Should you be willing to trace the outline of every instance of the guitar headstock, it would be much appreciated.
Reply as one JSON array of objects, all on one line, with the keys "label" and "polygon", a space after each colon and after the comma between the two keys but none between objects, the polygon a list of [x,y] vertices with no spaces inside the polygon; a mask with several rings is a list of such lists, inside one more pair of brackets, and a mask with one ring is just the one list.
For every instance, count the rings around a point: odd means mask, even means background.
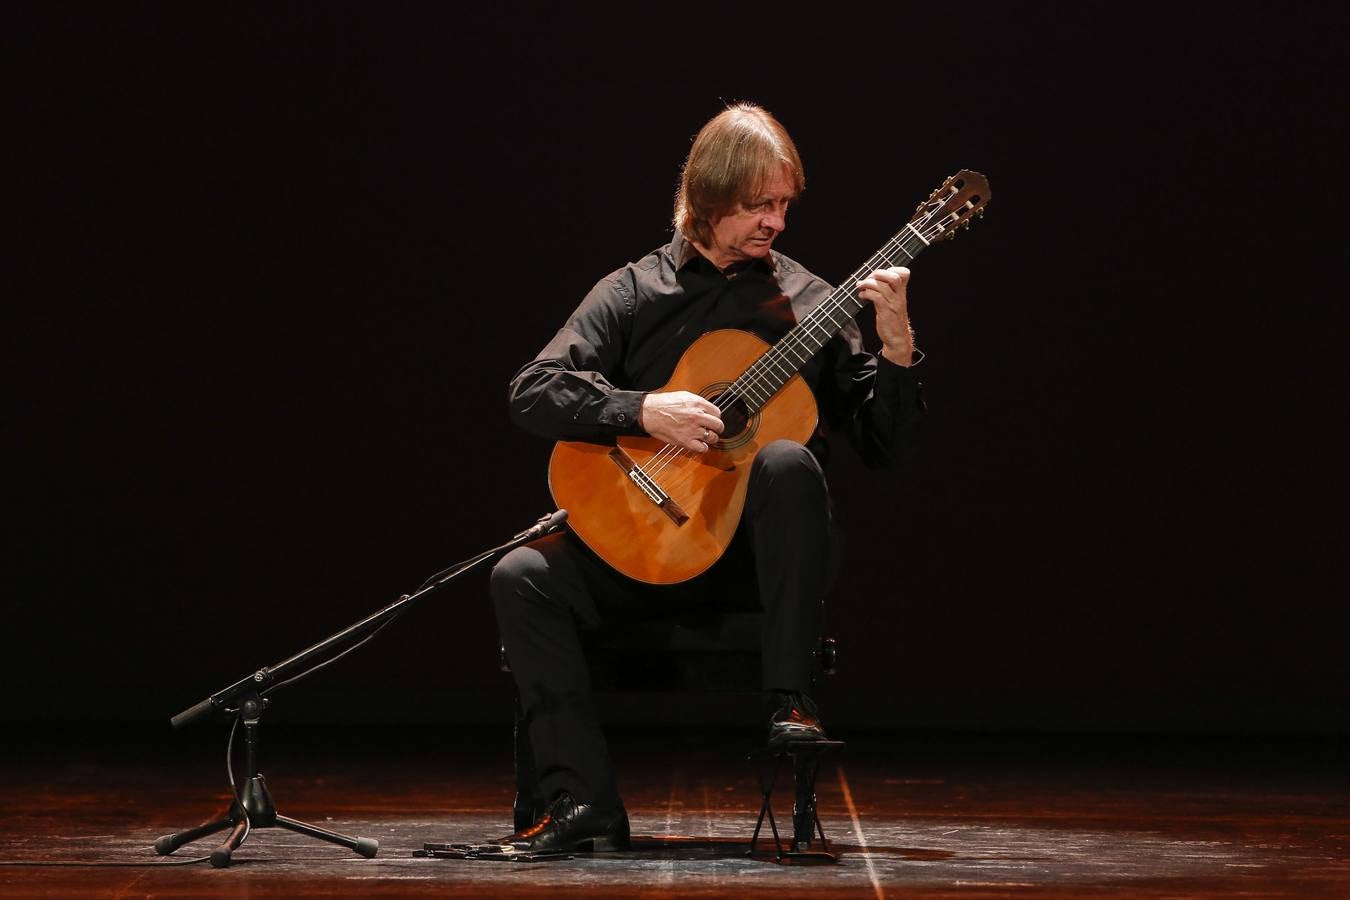
[{"label": "guitar headstock", "polygon": [[928,244],[940,239],[950,239],[960,230],[968,227],[973,218],[982,217],[984,208],[990,196],[988,181],[982,174],[968,170],[962,170],[949,178],[923,202],[917,207],[916,214],[908,223]]}]

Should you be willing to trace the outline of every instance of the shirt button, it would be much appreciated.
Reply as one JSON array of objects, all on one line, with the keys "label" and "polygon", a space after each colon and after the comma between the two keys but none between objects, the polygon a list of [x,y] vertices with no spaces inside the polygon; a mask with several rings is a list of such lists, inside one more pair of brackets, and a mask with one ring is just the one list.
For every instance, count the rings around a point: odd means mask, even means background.
[{"label": "shirt button", "polygon": [[619,422],[622,423],[627,421],[627,417],[625,413],[619,412],[616,417]]}]

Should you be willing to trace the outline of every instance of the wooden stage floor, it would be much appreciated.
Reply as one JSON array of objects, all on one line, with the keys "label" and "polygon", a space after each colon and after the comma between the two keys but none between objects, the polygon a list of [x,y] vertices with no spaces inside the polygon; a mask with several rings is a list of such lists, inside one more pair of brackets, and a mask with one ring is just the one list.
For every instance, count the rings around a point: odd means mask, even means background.
[{"label": "wooden stage floor", "polygon": [[[140,729],[5,730],[0,856],[5,863],[41,861],[151,863],[136,867],[0,866],[0,894],[6,896],[103,897],[526,896],[695,895],[705,897],[1129,896],[1350,896],[1350,752],[1343,740],[1315,740],[848,736],[848,750],[819,782],[821,819],[843,861],[835,866],[784,866],[744,856],[759,803],[753,773],[744,759],[751,734],[682,735],[620,734],[613,740],[637,846],[632,852],[533,864],[413,858],[412,851],[428,841],[472,841],[507,832],[512,789],[508,733],[364,727],[344,731],[274,727],[263,737],[263,770],[280,813],[381,842],[379,856],[369,860],[279,829],[254,830],[228,869],[167,865],[150,850],[155,837],[214,817],[225,805],[224,728],[206,727],[176,734],[165,726]],[[177,853],[187,860],[207,854],[216,842],[210,838]]]}]

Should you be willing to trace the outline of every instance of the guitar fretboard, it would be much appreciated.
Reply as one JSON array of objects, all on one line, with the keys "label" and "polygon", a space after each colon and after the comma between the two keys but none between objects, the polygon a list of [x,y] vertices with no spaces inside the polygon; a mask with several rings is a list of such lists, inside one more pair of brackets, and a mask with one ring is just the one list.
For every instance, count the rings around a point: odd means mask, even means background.
[{"label": "guitar fretboard", "polygon": [[877,269],[892,266],[906,266],[929,244],[911,225],[907,225],[866,261],[823,302],[754,362],[736,380],[728,392],[742,398],[749,414],[757,412],[832,338],[864,309],[868,302],[858,297],[856,283]]}]

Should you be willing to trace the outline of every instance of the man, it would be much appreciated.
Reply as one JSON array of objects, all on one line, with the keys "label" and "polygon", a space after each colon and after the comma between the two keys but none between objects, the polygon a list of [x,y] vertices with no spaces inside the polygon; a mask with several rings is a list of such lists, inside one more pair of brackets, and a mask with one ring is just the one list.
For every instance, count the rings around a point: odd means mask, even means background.
[{"label": "man", "polygon": [[[826,433],[844,430],[869,464],[885,465],[907,448],[922,412],[921,385],[910,370],[915,350],[907,310],[908,269],[880,269],[859,284],[859,296],[875,304],[880,359],[862,351],[858,327],[851,323],[800,370],[817,399],[821,424],[808,446],[775,440],[754,458],[740,530],[724,557],[705,574],[681,585],[665,588],[632,581],[612,570],[570,534],[555,535],[514,550],[493,570],[492,591],[501,634],[517,682],[545,811],[535,825],[507,839],[521,850],[620,849],[628,844],[628,824],[593,707],[577,627],[626,617],[659,616],[703,599],[738,594],[756,596],[764,612],[763,685],[771,700],[769,742],[825,738],[810,690],[824,601],[837,560],[834,524],[822,468]],[[781,123],[755,104],[736,104],[709,121],[695,139],[683,169],[671,243],[601,280],[538,357],[518,371],[510,386],[511,415],[523,429],[552,439],[609,441],[621,434],[646,434],[696,454],[706,453],[724,428],[717,406],[690,391],[660,392],[686,348],[702,334],[717,328],[740,328],[773,343],[831,294],[830,286],[772,247],[805,183],[799,154]]]}]

